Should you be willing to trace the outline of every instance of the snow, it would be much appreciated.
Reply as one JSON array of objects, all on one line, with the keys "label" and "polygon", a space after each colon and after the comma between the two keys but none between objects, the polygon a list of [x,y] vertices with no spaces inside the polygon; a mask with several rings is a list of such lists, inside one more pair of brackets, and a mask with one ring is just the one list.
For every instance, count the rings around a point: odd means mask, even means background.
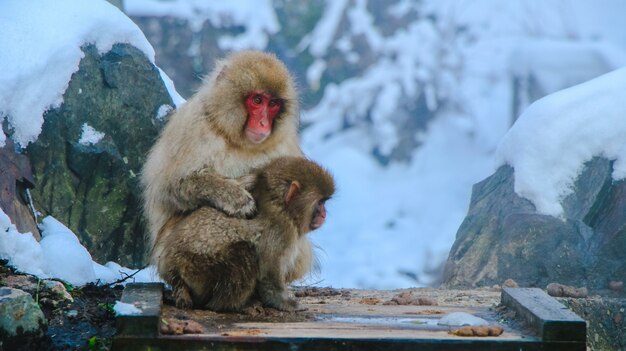
[{"label": "snow", "polygon": [[[319,57],[325,55],[333,40],[338,29],[342,14],[348,4],[348,0],[327,0],[323,16],[314,29],[310,36],[305,39],[311,43],[310,51],[314,56]],[[311,39],[315,37],[315,41]]]},{"label": "snow", "polygon": [[[338,185],[338,192],[328,203],[328,216],[325,226],[310,235],[321,249],[319,253],[322,265],[322,285],[357,287],[373,287],[384,289],[428,284],[437,278],[428,274],[429,270],[434,269],[447,256],[453,236],[465,215],[472,184],[483,175],[483,170],[492,167],[491,158],[477,157],[473,139],[467,132],[467,122],[451,115],[433,122],[428,132],[423,135],[423,146],[415,155],[411,164],[394,164],[384,168],[359,147],[360,141],[368,136],[354,131],[343,135],[341,139],[332,139],[323,144],[317,143],[317,138],[306,132],[303,143],[305,153],[331,171]],[[419,281],[398,272],[417,272]]]},{"label": "snow", "polygon": [[129,303],[125,303],[117,300],[113,308],[116,316],[125,315],[137,315],[142,314],[142,310],[134,305]]},{"label": "snow", "polygon": [[180,107],[186,100],[176,91],[173,81],[169,77],[161,68],[158,68],[161,78],[164,83],[166,88],[176,107]]},{"label": "snow", "polygon": [[531,75],[546,93],[552,93],[561,89],[565,86],[569,86],[595,78],[607,72],[621,67],[626,61],[626,52],[611,44],[598,42],[569,42],[551,39],[542,39],[523,43],[511,52],[513,73],[518,76]]},{"label": "snow", "polygon": [[43,254],[43,267],[48,275],[57,278],[64,280],[74,285],[80,286],[96,280],[95,273],[93,268],[91,254],[80,244],[78,239],[74,233],[58,221],[52,217],[47,217],[43,219],[41,226],[42,234],[42,239],[39,243]]},{"label": "snow", "polygon": [[311,89],[315,91],[319,89],[320,83],[321,78],[323,73],[326,68],[326,63],[324,60],[318,59],[308,68],[306,76],[307,76],[307,81]]},{"label": "snow", "polygon": [[164,121],[166,117],[174,108],[171,106],[167,104],[164,104],[159,107],[157,111],[156,118],[159,121]]},{"label": "snow", "polygon": [[[321,248],[321,276],[313,279],[323,285],[366,288],[395,288],[436,283],[437,276],[431,273],[445,259],[467,210],[472,185],[490,175],[501,162],[494,162],[495,151],[514,118],[511,114],[514,94],[512,80],[515,75],[534,74],[548,94],[622,66],[626,66],[624,22],[617,13],[626,13],[626,3],[612,0],[599,7],[593,1],[559,2],[477,0],[471,4],[461,1],[426,1],[421,5],[402,1],[390,9],[392,16],[402,16],[415,7],[440,19],[437,23],[416,21],[380,40],[366,9],[358,1],[345,19],[347,29],[341,33],[339,25],[320,32],[321,38],[308,37],[309,51],[317,60],[327,60],[326,53],[330,43],[318,49],[313,43],[336,37],[335,46],[348,57],[356,45],[355,34],[363,34],[358,39],[366,38],[379,58],[361,74],[326,86],[322,100],[314,107],[303,112],[303,120],[311,126],[303,131],[303,149],[308,156],[329,168],[337,179],[338,193],[329,203],[329,216],[326,225],[311,236]],[[417,136],[422,145],[414,151],[408,165],[395,162],[384,168],[372,158],[371,151],[375,147],[384,153],[397,143],[397,119],[402,113],[401,104],[416,100],[423,94],[434,117],[426,129]],[[326,21],[338,23],[337,14],[324,14],[316,30]],[[449,37],[460,27],[464,27],[467,36]],[[511,143],[510,154],[514,155],[521,149],[517,143]],[[554,150],[562,154],[567,151],[554,144]],[[517,107],[525,109],[530,100]]]},{"label": "snow", "polygon": [[96,130],[85,122],[82,126],[81,138],[80,136],[78,143],[82,145],[90,145],[97,144],[105,135],[105,134]]},{"label": "snow", "polygon": [[89,283],[111,284],[134,273],[133,277],[121,283],[134,282],[148,282],[159,281],[155,268],[150,266],[137,273],[135,269],[125,268],[114,262],[108,262],[104,266],[93,261],[91,256],[73,232],[53,217],[48,216],[43,219],[40,228],[42,232],[42,240],[38,243],[31,233],[20,233],[12,223],[8,216],[0,209],[0,259],[8,260],[8,264],[19,271],[37,276],[43,279],[50,278],[56,278],[64,280],[74,285],[79,286]]},{"label": "snow", "polygon": [[14,267],[19,271],[38,276],[42,278],[48,278],[42,267],[42,263],[44,259],[42,250],[37,240],[33,237],[31,233],[20,233],[10,219],[2,209],[0,209],[0,259],[8,260],[8,264]]},{"label": "snow", "polygon": [[590,160],[595,156],[602,156],[614,161],[613,180],[625,179],[626,175],[626,107],[626,67],[581,84],[558,92],[545,97],[532,104],[520,117],[503,139],[499,146],[496,157],[498,164],[510,164],[515,169],[515,190],[519,195],[531,200],[540,213],[559,217],[564,213],[560,201],[571,192],[574,181],[581,171],[585,162]]},{"label": "snow", "polygon": [[448,326],[482,326],[489,325],[489,322],[481,318],[465,312],[454,312],[447,314],[438,321],[437,325]]},{"label": "snow", "polygon": [[235,36],[223,36],[219,38],[219,47],[225,50],[240,50],[246,48],[262,49],[266,47],[270,35],[274,34],[280,30],[280,26],[269,0],[210,1],[198,0],[173,0],[169,1],[147,0],[124,0],[124,11],[131,16],[169,16],[188,20],[194,30],[199,31],[207,20],[215,27],[241,26],[245,28],[244,32]]},{"label": "snow", "polygon": [[[79,63],[84,55],[80,48],[87,43],[95,44],[100,54],[109,51],[115,43],[127,43],[140,49],[150,61],[154,62],[154,50],[138,27],[125,15],[114,6],[103,0],[84,1],[76,0],[26,0],[22,1],[0,1],[0,93],[0,124],[6,119],[14,132],[12,139],[23,148],[36,139],[41,131],[44,113],[51,108],[59,107],[63,101],[63,94],[68,86],[71,77],[78,69]],[[5,134],[0,132],[0,147],[5,144]]]}]

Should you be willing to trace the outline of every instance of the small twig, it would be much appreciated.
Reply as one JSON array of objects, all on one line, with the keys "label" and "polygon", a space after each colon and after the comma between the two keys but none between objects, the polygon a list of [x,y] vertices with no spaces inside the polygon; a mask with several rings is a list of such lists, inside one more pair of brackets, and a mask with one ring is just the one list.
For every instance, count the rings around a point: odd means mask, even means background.
[{"label": "small twig", "polygon": [[34,205],[31,194],[29,188],[26,188],[25,192],[27,196],[28,204],[29,209],[30,209],[32,214],[36,224],[37,222],[38,224],[38,217],[37,212]]},{"label": "small twig", "polygon": [[323,282],[324,280],[325,279],[322,279],[306,284],[295,286],[293,287],[300,288],[309,288],[318,287],[315,285],[317,285]]},{"label": "small twig", "polygon": [[109,284],[106,285],[110,287],[112,287],[111,286],[122,283],[131,278],[141,271],[142,270],[148,267],[148,265],[145,265],[145,266],[137,270],[133,273],[129,275],[124,272],[120,271],[118,272],[122,275],[126,275],[126,276],[113,282]]}]

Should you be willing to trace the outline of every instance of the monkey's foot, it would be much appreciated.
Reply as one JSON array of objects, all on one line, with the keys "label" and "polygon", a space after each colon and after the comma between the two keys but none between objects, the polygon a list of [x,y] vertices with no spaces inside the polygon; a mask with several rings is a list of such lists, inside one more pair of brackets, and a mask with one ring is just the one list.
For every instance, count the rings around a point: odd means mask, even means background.
[{"label": "monkey's foot", "polygon": [[173,295],[175,302],[177,308],[185,309],[189,309],[193,308],[193,301],[190,294],[188,289],[184,287],[177,287],[179,288],[174,288]]},{"label": "monkey's foot", "polygon": [[285,299],[277,300],[273,301],[269,301],[265,304],[269,307],[271,307],[280,310],[290,312],[301,311],[306,310],[301,307],[299,303],[295,299],[291,298],[287,298]]}]

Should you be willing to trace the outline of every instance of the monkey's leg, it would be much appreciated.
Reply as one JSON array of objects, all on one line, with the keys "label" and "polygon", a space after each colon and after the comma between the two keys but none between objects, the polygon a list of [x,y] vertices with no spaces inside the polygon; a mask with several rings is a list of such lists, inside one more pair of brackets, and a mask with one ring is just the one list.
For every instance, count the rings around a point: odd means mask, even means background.
[{"label": "monkey's leg", "polygon": [[175,300],[176,306],[178,308],[185,309],[189,309],[193,307],[193,300],[188,286],[179,278],[174,278],[172,282],[173,296]]},{"label": "monkey's leg", "polygon": [[268,272],[268,274],[260,279],[257,286],[257,292],[263,305],[286,311],[294,311],[299,309],[299,304],[295,298],[291,297],[282,276],[284,276],[278,272]]},{"label": "monkey's leg", "polygon": [[258,258],[255,247],[252,243],[245,241],[241,241],[230,244],[225,253],[219,260],[219,262],[211,266],[209,277],[205,284],[210,287],[208,292],[210,296],[205,307],[212,310],[221,311],[240,311],[248,302],[254,291],[259,273],[259,267]]},{"label": "monkey's leg", "polygon": [[225,178],[216,174],[210,169],[202,169],[181,180],[177,188],[170,190],[181,211],[192,210],[207,204],[232,216],[244,218],[251,215],[255,212],[256,208],[254,199],[246,189],[249,185],[247,180],[243,182],[233,179]]}]

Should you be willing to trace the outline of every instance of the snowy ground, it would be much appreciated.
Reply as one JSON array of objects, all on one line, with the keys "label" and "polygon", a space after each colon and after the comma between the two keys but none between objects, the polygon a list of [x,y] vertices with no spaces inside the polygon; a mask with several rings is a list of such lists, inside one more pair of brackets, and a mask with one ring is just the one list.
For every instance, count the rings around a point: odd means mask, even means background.
[{"label": "snowy ground", "polygon": [[[512,74],[527,70],[538,72],[545,86],[559,89],[569,66],[577,72],[582,57],[597,57],[609,68],[626,66],[626,24],[623,20],[626,2],[606,0],[601,7],[592,1],[472,1],[427,1],[425,6],[441,17],[472,29],[473,39],[459,45],[457,59],[463,60],[463,71],[458,77],[438,76],[419,85],[414,80],[442,71],[437,61],[425,55],[438,40],[427,40],[428,29],[418,25],[387,40],[376,33],[363,2],[331,1],[307,48],[317,59],[308,72],[309,83],[314,84],[325,68],[326,51],[331,44],[346,47],[346,60],[355,59],[348,42],[335,40],[339,11],[349,10],[353,32],[364,36],[379,49],[382,59],[360,77],[354,77],[329,87],[319,105],[303,113],[303,119],[312,124],[302,136],[305,153],[331,170],[338,183],[338,195],[328,203],[328,223],[311,237],[320,246],[321,274],[307,281],[336,287],[397,288],[431,283],[436,277],[428,274],[444,260],[467,209],[472,184],[489,175],[497,165],[505,161],[516,167],[516,190],[533,201],[545,213],[559,215],[558,201],[585,160],[599,154],[618,160],[615,179],[623,178],[626,148],[619,138],[625,134],[623,100],[624,70],[575,88],[564,90],[533,105],[504,139],[494,163],[495,150],[512,122]],[[154,63],[154,51],[136,25],[106,1],[26,1],[0,3],[0,107],[0,123],[6,119],[15,132],[15,140],[23,146],[36,139],[41,129],[44,110],[60,105],[64,90],[82,55],[79,49],[84,42],[95,43],[102,53],[116,42],[128,42],[140,48]],[[103,266],[93,262],[74,234],[51,217],[44,220],[42,241],[38,244],[31,236],[18,234],[5,213],[0,211],[0,255],[21,270],[38,276],[63,278],[77,285],[90,281],[112,282],[128,271],[110,262]],[[225,48],[250,47],[264,42],[249,38],[264,38],[280,30],[269,1],[228,5],[205,5],[196,1],[157,2],[149,0],[126,0],[127,10],[170,14],[193,19],[197,24],[209,19],[215,24],[232,14],[230,21],[250,25],[238,36],[219,39]],[[369,152],[374,144],[383,147],[394,141],[393,118],[405,92],[450,97],[462,108],[441,110],[419,137],[423,145],[414,152],[410,163],[393,163],[383,168]],[[356,121],[363,118],[364,110],[372,110],[377,128],[366,125],[342,131],[338,118],[352,112]],[[417,3],[403,0],[393,9],[400,12]],[[182,103],[166,75],[162,75],[178,105]],[[547,178],[536,177],[538,172],[553,174]],[[139,279],[155,279],[150,271]],[[551,75],[557,68],[566,72],[561,75]],[[95,138],[98,132],[84,127]],[[4,145],[4,134],[0,132],[0,145]],[[71,250],[72,263],[66,262]],[[426,74],[419,67],[430,68]]]}]

